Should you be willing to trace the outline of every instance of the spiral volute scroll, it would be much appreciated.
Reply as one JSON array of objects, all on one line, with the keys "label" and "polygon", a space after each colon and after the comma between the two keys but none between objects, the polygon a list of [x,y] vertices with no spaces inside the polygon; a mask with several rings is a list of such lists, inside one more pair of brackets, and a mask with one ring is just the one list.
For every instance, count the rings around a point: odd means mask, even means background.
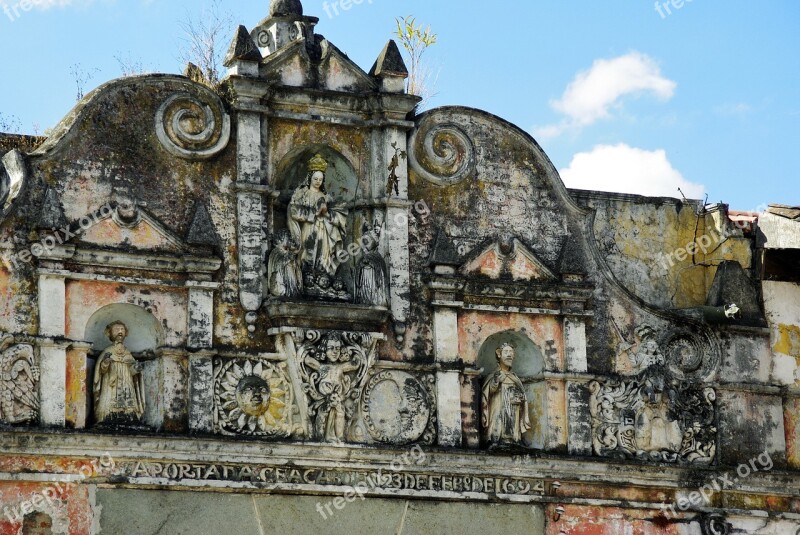
[{"label": "spiral volute scroll", "polygon": [[446,123],[436,124],[435,115],[424,118],[411,137],[409,151],[409,162],[413,171],[421,177],[435,184],[442,185],[452,185],[460,182],[473,173],[476,167],[476,156],[474,144],[465,131],[459,126],[453,123]]},{"label": "spiral volute scroll", "polygon": [[156,114],[156,130],[159,141],[169,153],[181,158],[192,160],[202,160],[212,158],[224,150],[230,141],[231,127],[230,117],[226,112],[221,99],[209,89],[198,89],[195,93],[183,92],[172,95],[161,105]]}]

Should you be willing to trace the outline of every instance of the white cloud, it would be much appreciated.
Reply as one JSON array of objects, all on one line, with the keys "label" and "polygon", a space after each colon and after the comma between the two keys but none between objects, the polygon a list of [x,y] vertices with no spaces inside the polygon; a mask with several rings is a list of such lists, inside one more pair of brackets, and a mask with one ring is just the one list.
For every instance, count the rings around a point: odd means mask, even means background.
[{"label": "white cloud", "polygon": [[552,108],[564,115],[565,119],[558,124],[537,128],[536,133],[537,137],[555,137],[569,129],[575,129],[587,126],[601,119],[610,117],[612,109],[620,107],[623,97],[649,93],[664,101],[669,100],[674,94],[677,84],[663,76],[657,62],[647,55],[634,51],[622,56],[610,59],[597,59],[589,69],[578,73],[566,89],[561,98],[550,103]]},{"label": "white cloud", "polygon": [[560,171],[561,176],[567,186],[571,188],[630,193],[651,196],[681,197],[678,187],[687,198],[701,199],[705,192],[705,186],[689,182],[669,161],[665,150],[661,149],[650,151],[633,147],[623,143],[615,145],[597,145],[591,151],[576,154],[568,167]]},{"label": "white cloud", "polygon": [[714,108],[715,113],[722,116],[735,116],[742,117],[751,113],[753,109],[749,104],[742,102],[737,103],[730,103],[719,105]]}]

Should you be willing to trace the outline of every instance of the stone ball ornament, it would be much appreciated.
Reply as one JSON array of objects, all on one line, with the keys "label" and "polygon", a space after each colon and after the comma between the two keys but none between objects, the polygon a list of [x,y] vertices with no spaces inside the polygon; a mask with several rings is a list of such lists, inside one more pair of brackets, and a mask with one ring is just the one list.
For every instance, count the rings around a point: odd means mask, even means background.
[{"label": "stone ball ornament", "polygon": [[270,12],[269,10],[270,17],[280,17],[299,16],[303,16],[303,7],[300,0],[272,0],[270,3]]}]

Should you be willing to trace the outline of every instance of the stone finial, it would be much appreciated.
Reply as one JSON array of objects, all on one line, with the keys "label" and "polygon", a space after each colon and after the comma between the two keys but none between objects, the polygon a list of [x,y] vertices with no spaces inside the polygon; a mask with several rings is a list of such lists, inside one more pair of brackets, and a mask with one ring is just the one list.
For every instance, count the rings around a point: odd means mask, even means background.
[{"label": "stone finial", "polygon": [[300,0],[271,0],[270,7],[270,17],[303,17],[303,7]]},{"label": "stone finial", "polygon": [[379,55],[370,72],[370,76],[381,77],[390,76],[407,78],[409,73],[396,42],[390,39]]},{"label": "stone finial", "polygon": [[198,203],[192,223],[186,237],[186,242],[192,245],[218,247],[219,243],[219,239],[208,211],[203,203]]},{"label": "stone finial", "polygon": [[455,246],[448,236],[444,232],[440,231],[437,236],[431,255],[429,263],[432,266],[446,266],[459,267],[463,262],[463,260],[457,251]]},{"label": "stone finial", "polygon": [[261,54],[258,49],[249,32],[245,26],[240,25],[232,41],[224,60],[224,65],[228,67],[232,66],[237,61],[245,61],[260,62],[262,58]]},{"label": "stone finial", "polygon": [[409,73],[397,44],[392,40],[390,40],[379,55],[375,63],[370,71],[370,75],[380,80],[381,84],[381,91],[389,93],[405,93],[405,79],[408,78]]},{"label": "stone finial", "polygon": [[62,228],[68,224],[57,192],[52,188],[48,188],[46,192],[39,219],[38,224],[40,228]]}]

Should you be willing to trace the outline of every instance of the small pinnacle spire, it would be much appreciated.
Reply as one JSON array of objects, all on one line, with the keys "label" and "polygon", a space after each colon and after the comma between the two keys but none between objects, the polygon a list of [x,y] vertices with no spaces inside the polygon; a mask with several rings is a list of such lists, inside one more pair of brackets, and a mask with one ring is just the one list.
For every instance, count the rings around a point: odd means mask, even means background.
[{"label": "small pinnacle spire", "polygon": [[405,64],[400,51],[394,40],[389,40],[377,59],[370,72],[371,76],[381,77],[386,76],[408,77],[409,72]]},{"label": "small pinnacle spire", "polygon": [[231,66],[235,61],[253,61],[257,62],[261,61],[262,57],[258,49],[249,32],[245,26],[240,25],[237,30],[236,34],[233,39],[224,60],[224,65],[227,67]]}]

